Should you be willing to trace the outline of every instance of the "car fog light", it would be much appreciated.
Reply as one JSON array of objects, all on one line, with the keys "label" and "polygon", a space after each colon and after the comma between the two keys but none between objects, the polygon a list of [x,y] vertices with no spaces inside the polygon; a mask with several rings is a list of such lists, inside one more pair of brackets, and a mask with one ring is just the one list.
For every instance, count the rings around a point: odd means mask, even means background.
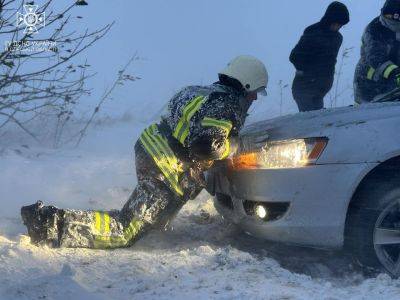
[{"label": "car fog light", "polygon": [[255,214],[261,219],[262,219],[266,218],[267,214],[267,212],[266,208],[262,205],[257,205],[255,208]]}]

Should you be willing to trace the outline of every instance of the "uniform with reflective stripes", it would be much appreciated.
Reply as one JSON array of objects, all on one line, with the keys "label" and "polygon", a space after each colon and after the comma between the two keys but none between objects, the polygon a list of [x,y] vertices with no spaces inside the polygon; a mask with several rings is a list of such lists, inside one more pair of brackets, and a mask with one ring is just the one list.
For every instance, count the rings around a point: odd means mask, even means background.
[{"label": "uniform with reflective stripes", "polygon": [[[106,249],[130,246],[151,229],[161,229],[168,225],[186,202],[200,193],[204,184],[201,174],[212,164],[204,164],[202,160],[191,154],[200,150],[196,146],[196,141],[206,144],[219,144],[213,141],[227,140],[230,135],[237,135],[247,116],[248,102],[240,93],[231,88],[216,84],[208,86],[198,86],[185,88],[172,98],[169,104],[168,115],[164,116],[162,125],[153,124],[144,130],[139,139],[135,144],[135,156],[137,180],[137,185],[121,210],[117,211],[103,211],[63,210],[62,228],[54,230],[60,230],[60,246],[75,248],[80,247],[100,249]],[[224,152],[224,157],[230,153],[230,144],[226,142],[225,148],[218,148]],[[189,157],[179,157],[184,151],[190,153]],[[173,152],[177,147],[181,147],[183,151]]]},{"label": "uniform with reflective stripes", "polygon": [[375,69],[372,67],[370,67],[367,74],[367,78],[370,80],[373,80],[374,79]]},{"label": "uniform with reflective stripes", "polygon": [[377,17],[369,23],[363,34],[360,59],[355,70],[354,83],[354,89],[355,101],[360,104],[366,102],[371,102],[383,95],[388,93],[400,86],[399,70],[400,60],[397,34],[391,30]]},{"label": "uniform with reflective stripes", "polygon": [[141,143],[160,169],[165,176],[172,190],[180,196],[184,195],[181,186],[180,188],[179,179],[183,171],[179,161],[168,144],[168,141],[158,132],[157,125],[153,124],[149,128],[145,129],[140,138]]},{"label": "uniform with reflective stripes", "polygon": [[212,118],[206,117],[201,121],[202,126],[207,127],[215,127],[220,128],[225,131],[226,131],[227,135],[228,136],[232,128],[232,122],[224,120],[220,120]]},{"label": "uniform with reflective stripes", "polygon": [[389,79],[389,78],[393,71],[399,68],[400,67],[395,64],[394,65],[391,61],[387,61],[389,62],[386,62],[381,65],[376,69],[372,67],[369,67],[367,74],[367,79],[371,80],[378,81],[383,78],[384,79]]},{"label": "uniform with reflective stripes", "polygon": [[393,64],[392,64],[388,66],[385,70],[383,74],[383,77],[386,79],[388,79],[393,71],[399,68],[397,65]]},{"label": "uniform with reflective stripes", "polygon": [[143,225],[143,221],[133,218],[129,225],[124,229],[123,234],[119,235],[112,235],[110,231],[110,227],[111,223],[109,214],[107,212],[103,212],[97,211],[95,214],[95,226],[94,247],[97,248],[113,248],[122,247],[128,245],[129,241],[137,235]]},{"label": "uniform with reflective stripes", "polygon": [[205,97],[203,96],[198,96],[192,100],[184,107],[181,118],[173,133],[173,135],[181,144],[185,146],[185,141],[189,134],[190,130],[190,123],[191,119],[196,112],[200,109],[202,105],[205,101]]},{"label": "uniform with reflective stripes", "polygon": [[86,248],[105,249],[131,246],[138,239],[155,226],[158,229],[163,227],[185,203],[182,198],[172,191],[163,178],[161,170],[154,164],[152,159],[144,148],[142,144],[138,141],[135,146],[136,169],[138,182],[136,187],[127,201],[121,210],[105,211],[91,211],[71,210],[67,209],[63,210],[62,227],[60,234],[60,246],[74,248],[82,247]]},{"label": "uniform with reflective stripes", "polygon": [[[183,196],[183,191],[180,185],[179,180],[182,173],[183,172],[178,160],[170,147],[166,138],[165,138],[158,132],[157,125],[153,124],[142,133],[140,140],[146,150],[153,159],[165,176],[172,190],[180,196]],[[191,124],[193,116],[200,110],[203,104],[207,101],[207,97],[202,95],[195,97],[184,105],[182,109],[181,116],[176,126],[173,131],[173,137],[178,140],[183,147],[187,146],[186,141],[190,133]],[[221,129],[225,132],[225,150],[221,158],[222,159],[228,157],[230,150],[230,146],[228,138],[229,135],[233,126],[231,121],[208,117],[204,117],[201,122],[202,127],[213,127]]]}]

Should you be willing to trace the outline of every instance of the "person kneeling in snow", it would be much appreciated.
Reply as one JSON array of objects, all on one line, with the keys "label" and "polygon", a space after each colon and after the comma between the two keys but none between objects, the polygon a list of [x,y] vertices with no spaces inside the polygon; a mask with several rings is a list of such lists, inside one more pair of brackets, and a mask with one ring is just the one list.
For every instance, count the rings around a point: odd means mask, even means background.
[{"label": "person kneeling in snow", "polygon": [[45,206],[40,201],[32,205],[22,207],[21,214],[32,243],[54,247],[111,248],[126,247],[131,245],[151,229],[165,227],[189,199],[194,199],[206,185],[203,172],[212,166],[213,161],[225,159],[234,152],[234,141],[245,121],[248,109],[259,93],[266,93],[268,74],[264,64],[256,58],[249,56],[238,56],[230,62],[226,68],[219,73],[219,81],[209,86],[192,86],[184,88],[169,101],[168,112],[158,124],[154,124],[145,129],[135,145],[136,168],[138,184],[121,211],[83,211],[57,208],[53,206]]}]

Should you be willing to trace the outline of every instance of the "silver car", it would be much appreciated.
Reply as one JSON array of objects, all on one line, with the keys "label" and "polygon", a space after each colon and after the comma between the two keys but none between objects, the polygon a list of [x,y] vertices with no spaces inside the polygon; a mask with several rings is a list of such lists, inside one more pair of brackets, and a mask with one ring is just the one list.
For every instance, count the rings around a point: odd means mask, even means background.
[{"label": "silver car", "polygon": [[241,133],[241,145],[239,154],[232,159],[221,162],[208,173],[207,182],[209,192],[215,195],[215,204],[218,211],[249,234],[263,239],[312,247],[335,248],[349,247],[360,264],[368,268],[383,270],[397,278],[400,273],[400,102],[366,104],[360,106],[301,113],[249,125]]}]

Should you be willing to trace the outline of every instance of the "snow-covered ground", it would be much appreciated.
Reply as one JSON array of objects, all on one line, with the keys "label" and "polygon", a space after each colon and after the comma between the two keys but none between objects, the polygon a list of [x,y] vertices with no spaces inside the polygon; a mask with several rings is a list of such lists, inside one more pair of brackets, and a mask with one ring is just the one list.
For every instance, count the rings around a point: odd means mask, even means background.
[{"label": "snow-covered ground", "polygon": [[[125,126],[115,130],[102,130],[91,136],[88,142],[78,150],[62,150],[54,151],[16,146],[0,149],[0,299],[232,299],[237,298],[262,299],[400,299],[400,280],[394,280],[383,274],[373,278],[365,278],[351,266],[350,260],[341,252],[328,252],[282,246],[260,241],[245,235],[221,218],[214,209],[212,200],[207,193],[202,193],[199,198],[188,203],[183,209],[168,231],[151,233],[131,248],[110,251],[79,249],[50,249],[31,245],[20,220],[18,210],[21,205],[31,203],[38,199],[63,207],[108,209],[121,207],[135,184],[134,166],[131,157],[132,142],[140,130]],[[132,140],[124,139],[122,143],[115,143],[113,136],[132,136]]]}]

